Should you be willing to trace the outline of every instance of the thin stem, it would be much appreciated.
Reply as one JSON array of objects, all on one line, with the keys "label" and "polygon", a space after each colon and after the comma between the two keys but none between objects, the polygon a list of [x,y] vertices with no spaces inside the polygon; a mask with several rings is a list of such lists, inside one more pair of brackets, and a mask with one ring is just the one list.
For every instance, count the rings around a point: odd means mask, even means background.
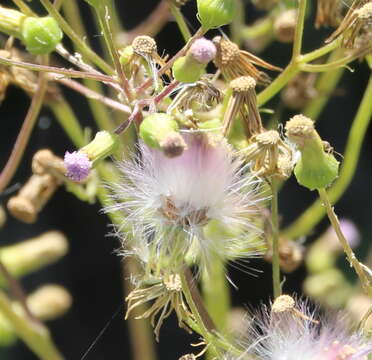
[{"label": "thin stem", "polygon": [[266,88],[260,92],[257,96],[257,103],[259,107],[263,105],[267,102],[279,92],[299,71],[299,66],[295,63],[290,63],[282,73]]},{"label": "thin stem", "polygon": [[4,292],[0,291],[0,310],[2,315],[7,319],[14,329],[17,334],[40,359],[45,360],[63,360],[63,357],[53,343],[50,337],[48,330],[42,325],[38,323],[35,323],[29,319],[15,312],[10,301]]},{"label": "thin stem", "polygon": [[[202,278],[202,291],[205,307],[216,325],[217,329],[220,331],[226,330],[227,323],[231,300],[230,297],[229,288],[225,274],[226,270],[224,261],[218,256],[214,256],[210,263],[214,264],[206,271],[204,271]],[[219,301],[215,301],[218,297]]]},{"label": "thin stem", "polygon": [[[72,0],[65,0],[63,3],[63,9],[65,17],[68,22],[79,35],[85,38],[88,44],[89,43],[86,31],[84,25],[82,21],[79,7],[76,1]],[[98,125],[100,129],[112,130],[113,126],[113,122],[111,117],[106,107],[102,104],[88,97],[88,102],[91,109],[91,112],[97,125]],[[103,96],[103,88],[102,83],[83,79],[83,84],[91,90]],[[76,46],[73,47],[77,50]]]},{"label": "thin stem", "polygon": [[[167,70],[169,70],[177,59],[185,54],[195,40],[203,36],[206,30],[202,27],[198,29],[198,30],[189,40],[187,44],[172,57],[158,72],[158,76],[160,76],[164,74]],[[145,82],[138,88],[136,90],[137,95],[141,94],[144,91],[152,84],[154,78],[150,78]]]},{"label": "thin stem", "polygon": [[303,35],[304,29],[304,24],[307,5],[307,0],[299,0],[298,14],[297,19],[297,23],[295,31],[294,41],[293,45],[292,58],[294,60],[301,54],[302,44]]},{"label": "thin stem", "polygon": [[250,26],[246,26],[241,29],[240,28],[241,35],[244,39],[248,40],[249,39],[254,39],[263,36],[271,34],[273,29],[273,20],[271,16],[266,16],[265,18],[261,19],[252,25]]},{"label": "thin stem", "polygon": [[231,30],[231,40],[239,46],[241,45],[243,38],[243,34],[242,29],[244,28],[245,24],[245,6],[243,0],[236,0],[236,16],[234,17],[232,22],[230,26]]},{"label": "thin stem", "polygon": [[71,40],[76,45],[80,52],[106,73],[110,75],[114,75],[114,71],[109,64],[108,64],[89,47],[85,43],[83,39],[79,37],[66,21],[60,14],[57,10],[49,0],[40,0],[42,4],[51,16],[53,16],[60,26],[64,32]]},{"label": "thin stem", "polygon": [[[306,106],[303,111],[303,114],[308,117],[315,121],[317,120],[320,114],[328,101],[333,94],[334,90],[339,82],[345,70],[345,66],[337,69],[330,71],[322,73],[317,80],[316,85],[316,95]],[[339,51],[335,51],[330,54],[329,60],[331,61],[335,60],[339,58]]]},{"label": "thin stem", "polygon": [[369,280],[361,265],[357,259],[353,251],[349,245],[341,230],[340,224],[328,197],[326,190],[323,188],[318,190],[319,196],[325,208],[329,219],[342,246],[350,264],[356,272],[361,282],[362,287],[368,296],[372,296],[372,288]]},{"label": "thin stem", "polygon": [[0,176],[0,194],[5,189],[11,180],[17,169],[21,160],[39,114],[42,106],[47,87],[47,78],[44,74],[40,74],[38,80],[37,89],[32,98],[31,103],[16,141],[10,156]]},{"label": "thin stem", "polygon": [[272,195],[271,200],[271,212],[272,234],[272,270],[273,286],[273,290],[274,298],[276,298],[282,294],[281,285],[280,274],[279,251],[279,232],[278,209],[278,183],[276,179],[272,179],[271,182]]},{"label": "thin stem", "polygon": [[[88,100],[92,100],[95,102],[100,102],[105,105],[119,111],[129,114],[132,112],[129,106],[123,104],[105,96],[100,93],[96,92],[76,81],[69,79],[58,79],[59,82],[72,89],[84,95]],[[102,128],[107,129],[106,122],[102,123],[101,121],[97,121],[97,123],[102,125]]]},{"label": "thin stem", "polygon": [[98,73],[92,73],[79,71],[56,67],[37,64],[19,61],[14,60],[4,57],[0,56],[0,64],[8,66],[15,66],[33,71],[43,72],[47,72],[55,74],[59,74],[67,76],[71,78],[83,78],[110,83],[117,83],[117,80],[110,76],[105,75]]},{"label": "thin stem", "polygon": [[174,18],[183,37],[185,42],[189,41],[189,40],[192,36],[192,35],[185,21],[184,17],[182,13],[178,7],[171,3],[170,8],[171,6],[171,12]]},{"label": "thin stem", "polygon": [[12,0],[13,2],[21,11],[23,13],[26,15],[31,16],[37,16],[37,14],[26,4],[25,4],[23,0]]},{"label": "thin stem", "polygon": [[319,58],[334,50],[340,46],[342,37],[332,42],[320,48],[306,54],[305,54],[300,57],[300,62],[304,64]]},{"label": "thin stem", "polygon": [[[328,195],[332,203],[336,203],[343,194],[349,185],[355,173],[360,153],[363,140],[372,117],[372,76],[370,76],[369,82],[364,94],[357,113],[350,130],[345,152],[344,160],[342,166],[339,177],[328,191]],[[305,235],[310,232],[323,217],[325,214],[325,208],[322,206],[321,201],[317,200],[291,224],[288,228],[283,231],[283,236],[292,239]]]},{"label": "thin stem", "polygon": [[131,103],[133,99],[132,89],[131,88],[120,62],[118,52],[115,46],[112,36],[112,31],[110,27],[110,16],[111,16],[109,12],[110,8],[105,4],[106,0],[103,4],[95,8],[96,12],[105,40],[108,49],[115,66],[116,71],[118,75],[123,89],[129,103]]}]

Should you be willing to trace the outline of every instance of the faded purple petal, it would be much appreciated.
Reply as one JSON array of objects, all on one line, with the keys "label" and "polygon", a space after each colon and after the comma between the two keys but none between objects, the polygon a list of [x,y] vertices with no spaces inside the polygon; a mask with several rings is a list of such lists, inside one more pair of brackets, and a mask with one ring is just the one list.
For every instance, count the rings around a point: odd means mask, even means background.
[{"label": "faded purple petal", "polygon": [[64,157],[64,164],[66,168],[66,176],[74,181],[79,182],[87,178],[89,174],[92,164],[90,160],[88,159],[87,155],[81,152],[75,151],[70,154],[67,150]]}]

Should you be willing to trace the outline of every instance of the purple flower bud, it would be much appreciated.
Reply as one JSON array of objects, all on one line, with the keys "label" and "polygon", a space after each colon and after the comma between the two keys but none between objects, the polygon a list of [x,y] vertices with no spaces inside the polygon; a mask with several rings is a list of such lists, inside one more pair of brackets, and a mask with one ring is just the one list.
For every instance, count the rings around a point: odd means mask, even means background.
[{"label": "purple flower bud", "polygon": [[208,63],[215,58],[216,54],[216,48],[212,41],[208,40],[204,38],[200,38],[195,41],[190,48],[190,53],[196,61],[197,61],[202,64],[206,64]]},{"label": "purple flower bud", "polygon": [[64,158],[64,164],[66,168],[66,176],[72,180],[78,182],[82,181],[82,180],[86,179],[89,174],[92,164],[87,155],[81,152],[75,151],[70,153],[66,150]]},{"label": "purple flower bud", "polygon": [[[360,234],[356,226],[351,220],[345,219],[340,219],[340,224],[341,230],[351,248],[357,248],[360,243]],[[329,243],[334,245],[334,248],[340,251],[342,250],[342,248],[333,227],[330,227],[327,232],[328,235],[327,240]]]}]

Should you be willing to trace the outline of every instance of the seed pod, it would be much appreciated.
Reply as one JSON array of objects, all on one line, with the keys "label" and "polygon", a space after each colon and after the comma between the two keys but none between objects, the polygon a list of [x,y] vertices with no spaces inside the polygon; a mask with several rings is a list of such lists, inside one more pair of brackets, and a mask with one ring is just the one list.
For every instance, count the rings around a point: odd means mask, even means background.
[{"label": "seed pod", "polygon": [[236,9],[236,5],[235,0],[197,0],[198,16],[203,28],[208,29],[219,27],[227,24],[231,22],[235,15]]},{"label": "seed pod", "polygon": [[26,46],[27,50],[31,53],[36,55],[45,54],[52,52],[63,38],[63,33],[55,19],[49,16],[45,17],[28,17],[23,21],[21,32],[23,41]]}]

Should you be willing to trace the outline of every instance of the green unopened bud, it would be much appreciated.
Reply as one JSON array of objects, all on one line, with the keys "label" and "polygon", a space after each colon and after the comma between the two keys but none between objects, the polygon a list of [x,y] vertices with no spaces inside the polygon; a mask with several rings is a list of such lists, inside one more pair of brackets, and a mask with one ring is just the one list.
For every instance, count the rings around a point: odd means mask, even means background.
[{"label": "green unopened bud", "polygon": [[139,134],[142,140],[150,147],[162,150],[164,154],[170,157],[174,157],[180,155],[186,147],[186,144],[182,137],[178,132],[178,125],[171,115],[163,113],[157,113],[148,116],[141,122]]},{"label": "green unopened bud", "polygon": [[236,5],[235,0],[197,0],[198,16],[203,28],[207,29],[219,27],[230,23],[233,19],[235,15],[236,9]]},{"label": "green unopened bud", "polygon": [[[18,278],[33,272],[47,265],[55,262],[67,253],[68,249],[68,241],[62,233],[55,231],[49,231],[38,237],[27,240],[17,244],[3,247],[0,248],[0,259],[2,262],[13,276]],[[5,286],[6,282],[4,278],[0,277],[0,286]]]},{"label": "green unopened bud", "polygon": [[295,167],[294,172],[298,182],[311,190],[323,188],[328,186],[337,178],[338,174],[339,163],[331,153],[327,153],[324,148],[324,144],[314,127],[314,122],[310,119],[302,115],[296,115],[286,123],[286,134],[289,140],[296,144],[301,153],[301,156]]},{"label": "green unopened bud", "polygon": [[127,66],[132,60],[135,53],[133,48],[134,47],[130,45],[128,46],[127,46],[123,49],[120,52],[120,59],[119,57],[120,62],[123,66]]},{"label": "green unopened bud", "polygon": [[113,153],[118,145],[118,136],[107,131],[99,131],[95,136],[93,140],[88,144],[79,150],[80,153],[84,153],[93,164],[93,166],[98,162],[104,158],[105,158]]},{"label": "green unopened bud", "polygon": [[22,24],[26,17],[22,12],[16,10],[5,8],[0,6],[0,31],[18,38],[20,37],[21,27]]},{"label": "green unopened bud", "polygon": [[178,81],[186,83],[193,83],[199,80],[199,79],[204,72],[205,65],[199,63],[188,56],[184,56],[177,59],[173,65],[172,69],[174,78]]},{"label": "green unopened bud", "polygon": [[47,54],[53,51],[63,38],[63,33],[59,26],[57,22],[54,18],[50,16],[44,17],[27,17],[23,22],[21,30],[22,40],[26,46],[27,50],[31,53],[37,55],[43,54]]}]

